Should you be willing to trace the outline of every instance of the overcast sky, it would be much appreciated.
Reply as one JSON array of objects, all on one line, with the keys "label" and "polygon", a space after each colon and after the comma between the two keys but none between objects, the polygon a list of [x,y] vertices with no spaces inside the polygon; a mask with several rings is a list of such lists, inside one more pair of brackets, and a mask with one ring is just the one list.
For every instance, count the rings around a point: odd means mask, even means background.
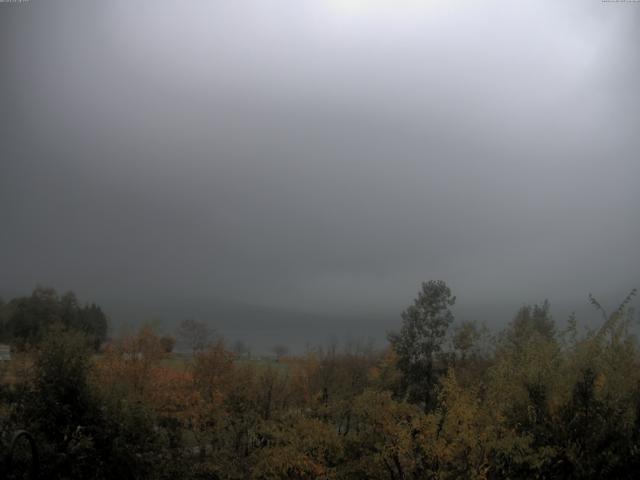
[{"label": "overcast sky", "polygon": [[[414,296],[422,280],[444,279],[452,286],[461,306],[512,304],[548,299],[559,302],[584,302],[587,293],[619,299],[640,281],[640,4],[579,1],[352,0],[104,1],[31,0],[25,3],[0,3],[0,295],[6,298],[42,284],[76,291],[83,300],[98,300],[107,308],[125,303],[159,316],[169,300],[182,306],[171,311],[172,317],[189,316],[189,301],[302,312],[301,323],[328,315],[349,317],[398,313]],[[234,320],[234,336],[257,325]],[[212,319],[225,331],[225,319]]]}]

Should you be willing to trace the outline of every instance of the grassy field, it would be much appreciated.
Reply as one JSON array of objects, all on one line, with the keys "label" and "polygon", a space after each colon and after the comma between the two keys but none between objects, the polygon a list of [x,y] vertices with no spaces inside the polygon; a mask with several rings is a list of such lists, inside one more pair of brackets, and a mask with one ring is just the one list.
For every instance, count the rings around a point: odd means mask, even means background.
[{"label": "grassy field", "polygon": [[[259,370],[261,369],[268,368],[287,370],[292,366],[292,359],[284,359],[280,361],[276,361],[275,359],[263,358],[241,358],[234,361],[237,365],[243,365],[252,366]],[[179,371],[183,371],[188,368],[192,361],[193,357],[189,354],[177,353],[171,353],[161,361],[161,365],[165,367],[174,369]]]}]

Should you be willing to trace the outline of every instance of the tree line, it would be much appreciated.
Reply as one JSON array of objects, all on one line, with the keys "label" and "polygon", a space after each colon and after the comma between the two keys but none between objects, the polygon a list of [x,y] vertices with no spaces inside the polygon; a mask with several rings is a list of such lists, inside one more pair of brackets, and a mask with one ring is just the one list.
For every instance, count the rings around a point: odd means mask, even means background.
[{"label": "tree line", "polygon": [[60,295],[52,288],[37,287],[30,296],[18,297],[6,303],[0,299],[0,343],[11,343],[15,349],[23,350],[39,344],[49,329],[56,324],[61,325],[67,329],[83,333],[96,351],[106,339],[107,333],[107,318],[101,308],[94,303],[81,305],[73,291]]},{"label": "tree line", "polygon": [[[239,357],[221,338],[202,343],[193,335],[194,356],[179,363],[168,351],[160,336],[148,326],[109,342],[97,356],[94,337],[71,322],[53,321],[9,364],[3,365],[0,404],[3,433],[23,428],[32,433],[40,450],[41,478],[116,479],[368,479],[635,478],[640,468],[640,354],[631,305],[635,290],[611,313],[590,296],[591,303],[603,316],[598,328],[580,328],[574,316],[560,329],[552,317],[549,302],[523,306],[501,332],[492,332],[475,322],[454,322],[455,296],[443,281],[424,282],[414,302],[402,312],[398,331],[389,334],[389,343],[383,350],[357,344],[310,349],[302,356],[283,355],[278,362],[250,361]],[[196,332],[198,325],[184,326]]]}]

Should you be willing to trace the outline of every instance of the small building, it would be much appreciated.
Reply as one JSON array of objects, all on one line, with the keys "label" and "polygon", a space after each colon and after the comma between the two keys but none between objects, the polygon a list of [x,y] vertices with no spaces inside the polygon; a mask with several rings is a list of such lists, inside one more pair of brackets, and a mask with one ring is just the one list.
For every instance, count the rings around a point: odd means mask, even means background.
[{"label": "small building", "polygon": [[10,361],[11,359],[11,350],[10,345],[6,344],[0,344],[0,362],[5,361]]},{"label": "small building", "polygon": [[132,360],[141,360],[145,357],[144,356],[142,352],[125,352],[122,354],[122,358],[127,361]]}]

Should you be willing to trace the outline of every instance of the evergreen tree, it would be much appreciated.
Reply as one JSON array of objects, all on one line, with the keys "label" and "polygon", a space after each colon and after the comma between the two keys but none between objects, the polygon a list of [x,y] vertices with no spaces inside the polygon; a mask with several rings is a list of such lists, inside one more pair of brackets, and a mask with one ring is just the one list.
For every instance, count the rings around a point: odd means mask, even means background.
[{"label": "evergreen tree", "polygon": [[448,328],[453,321],[454,317],[450,307],[454,305],[455,299],[446,283],[439,281],[422,282],[422,288],[413,304],[402,313],[402,327],[399,333],[389,333],[389,339],[398,357],[398,366],[403,375],[403,391],[411,401],[423,404],[426,411],[433,407],[436,397],[434,390],[437,380],[434,361],[441,350]]}]

